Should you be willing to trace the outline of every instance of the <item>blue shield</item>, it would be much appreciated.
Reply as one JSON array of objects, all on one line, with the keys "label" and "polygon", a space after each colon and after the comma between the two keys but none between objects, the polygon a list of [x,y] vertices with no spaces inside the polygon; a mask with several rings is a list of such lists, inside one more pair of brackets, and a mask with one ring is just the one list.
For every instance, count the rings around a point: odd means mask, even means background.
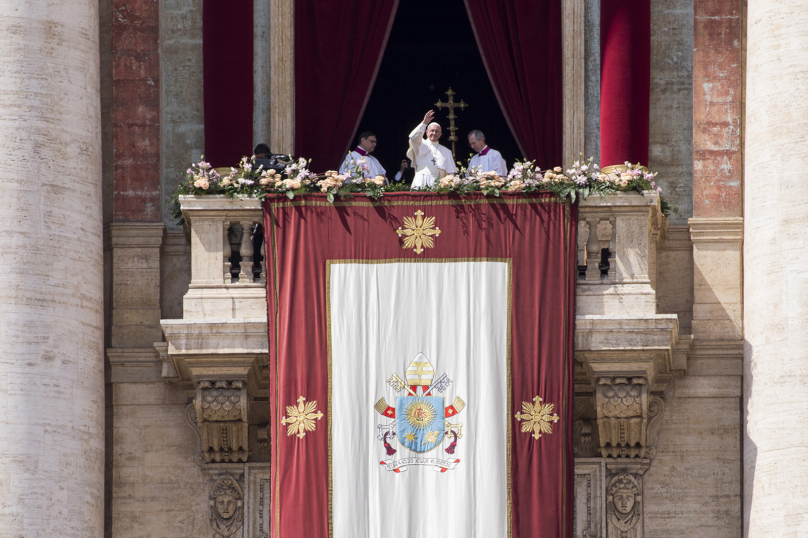
[{"label": "blue shield", "polygon": [[403,397],[396,397],[396,420],[397,440],[399,444],[412,451],[421,453],[430,451],[439,445],[443,439],[445,426],[444,405],[444,397],[439,397],[407,396]]}]

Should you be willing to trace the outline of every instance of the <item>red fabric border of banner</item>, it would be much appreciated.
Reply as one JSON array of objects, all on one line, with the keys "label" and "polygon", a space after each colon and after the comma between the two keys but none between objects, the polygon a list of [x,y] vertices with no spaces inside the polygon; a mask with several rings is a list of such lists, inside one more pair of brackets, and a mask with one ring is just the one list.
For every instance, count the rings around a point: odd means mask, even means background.
[{"label": "red fabric border of banner", "polygon": [[[386,195],[380,203],[372,203],[364,197],[330,205],[321,194],[266,200],[264,214],[267,263],[272,468],[271,531],[272,538],[328,538],[330,521],[329,440],[327,415],[302,439],[288,435],[280,419],[301,395],[328,413],[326,261],[341,259],[411,259],[496,257],[512,259],[511,388],[510,427],[510,537],[570,538],[572,529],[572,463],[573,339],[577,206],[559,203],[552,194],[506,194],[500,198],[404,193]],[[404,248],[395,231],[419,209],[435,220],[441,232],[433,247],[420,254]],[[561,420],[538,440],[521,430],[514,416],[537,395],[553,405]]]}]

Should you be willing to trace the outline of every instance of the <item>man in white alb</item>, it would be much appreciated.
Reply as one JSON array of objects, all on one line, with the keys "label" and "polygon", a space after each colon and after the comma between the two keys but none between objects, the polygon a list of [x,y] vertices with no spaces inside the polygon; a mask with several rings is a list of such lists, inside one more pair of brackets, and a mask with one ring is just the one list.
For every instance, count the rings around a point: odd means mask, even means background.
[{"label": "man in white alb", "polygon": [[377,136],[368,130],[360,134],[359,141],[359,145],[347,155],[339,170],[340,175],[346,173],[348,169],[360,164],[360,160],[364,159],[367,169],[363,169],[363,173],[365,178],[369,177],[373,178],[379,175],[385,176],[385,183],[389,184],[386,175],[386,171],[375,157],[369,154],[374,151],[377,144]]},{"label": "man in white alb", "polygon": [[[431,121],[434,116],[434,111],[430,111],[425,114],[423,122],[416,127],[409,135],[409,148],[406,155],[412,162],[415,172],[412,187],[417,188],[431,187],[435,181],[449,174],[457,173],[451,151],[437,142],[442,134],[440,125]],[[426,131],[426,139],[422,138]]]},{"label": "man in white alb", "polygon": [[479,130],[474,130],[469,133],[468,138],[469,144],[476,153],[471,159],[469,165],[469,170],[476,167],[480,167],[481,172],[495,171],[501,176],[507,176],[507,170],[506,163],[499,152],[487,146],[485,142],[485,135]]}]

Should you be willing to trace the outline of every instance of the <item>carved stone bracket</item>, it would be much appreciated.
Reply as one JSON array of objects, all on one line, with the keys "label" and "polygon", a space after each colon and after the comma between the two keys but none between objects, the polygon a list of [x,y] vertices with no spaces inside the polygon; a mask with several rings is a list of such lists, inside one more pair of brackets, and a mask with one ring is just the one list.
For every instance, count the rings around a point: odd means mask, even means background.
[{"label": "carved stone bracket", "polygon": [[197,418],[197,424],[200,435],[201,447],[206,463],[217,462],[246,462],[248,458],[249,402],[245,381],[219,381],[198,381],[194,402]]},{"label": "carved stone bracket", "polygon": [[656,442],[658,437],[660,420],[664,410],[664,401],[659,396],[650,396],[647,380],[641,377],[630,378],[622,377],[603,377],[598,379],[596,391],[596,403],[598,422],[598,429],[601,455],[606,458],[654,458],[656,454]]},{"label": "carved stone bracket", "polygon": [[603,457],[622,458],[645,457],[648,408],[648,388],[646,380],[640,377],[634,378],[617,377],[613,378],[604,377],[598,379],[596,394],[600,447]]}]

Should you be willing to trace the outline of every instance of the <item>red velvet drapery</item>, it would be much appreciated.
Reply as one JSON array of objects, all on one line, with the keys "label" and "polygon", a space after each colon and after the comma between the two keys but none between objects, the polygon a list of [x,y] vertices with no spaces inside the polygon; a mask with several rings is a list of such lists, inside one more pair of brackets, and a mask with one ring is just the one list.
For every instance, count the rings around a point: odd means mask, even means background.
[{"label": "red velvet drapery", "polygon": [[312,159],[311,169],[318,172],[337,168],[344,158],[352,142],[374,83],[398,5],[398,0],[299,0],[295,4],[295,154]]},{"label": "red velvet drapery", "polygon": [[252,150],[253,120],[253,0],[232,0],[225,2],[218,0],[203,0],[203,59],[205,159],[216,167],[236,165],[242,156],[250,155]]},{"label": "red velvet drapery", "polygon": [[561,36],[561,0],[465,0],[468,12],[486,69],[502,110],[524,156],[544,168],[560,165],[562,157],[562,47]]},{"label": "red velvet drapery", "polygon": [[650,72],[650,2],[646,0],[601,0],[601,164],[605,166],[622,164],[626,161],[648,165],[649,137]]}]

